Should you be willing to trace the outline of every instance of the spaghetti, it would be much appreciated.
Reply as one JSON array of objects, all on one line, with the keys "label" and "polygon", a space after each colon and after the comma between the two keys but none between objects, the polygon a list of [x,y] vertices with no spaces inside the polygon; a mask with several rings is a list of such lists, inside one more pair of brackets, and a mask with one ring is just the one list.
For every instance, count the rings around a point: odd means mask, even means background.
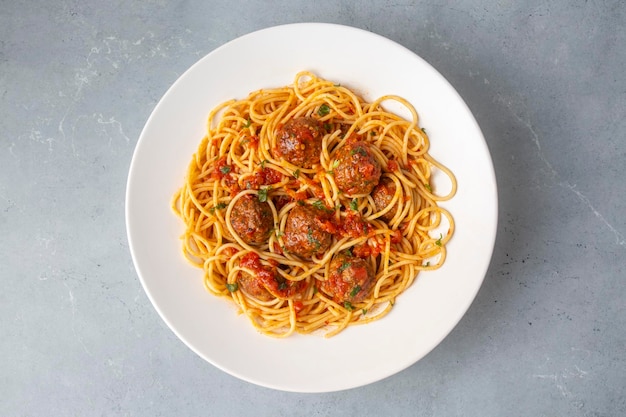
[{"label": "spaghetti", "polygon": [[[210,293],[230,298],[261,332],[278,338],[297,333],[323,332],[327,337],[335,335],[350,325],[369,323],[388,314],[400,294],[410,286],[420,271],[437,269],[445,262],[446,246],[454,231],[453,217],[437,203],[454,197],[457,183],[452,172],[429,155],[429,138],[419,126],[418,114],[410,103],[398,96],[384,96],[371,103],[366,102],[349,89],[306,72],[297,73],[293,86],[252,92],[246,99],[225,102],[211,111],[208,117],[207,131],[188,168],[185,182],[173,199],[172,207],[184,222],[183,251],[189,261],[204,270],[204,285]],[[443,172],[452,184],[450,192],[442,196],[435,194],[431,180],[434,169]],[[412,116],[409,121],[383,109],[383,102],[394,101],[404,106]]]}]

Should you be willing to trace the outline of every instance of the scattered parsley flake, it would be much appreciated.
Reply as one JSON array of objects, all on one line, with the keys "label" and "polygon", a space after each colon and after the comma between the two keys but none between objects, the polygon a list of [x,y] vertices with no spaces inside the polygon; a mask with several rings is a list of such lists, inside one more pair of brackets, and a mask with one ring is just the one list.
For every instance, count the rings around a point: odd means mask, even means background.
[{"label": "scattered parsley flake", "polygon": [[327,209],[326,206],[322,200],[318,200],[313,203],[312,202],[312,206],[319,210],[325,210]]},{"label": "scattered parsley flake", "polygon": [[216,210],[221,210],[227,207],[228,205],[227,203],[221,202],[215,206],[210,208],[209,211],[212,214],[214,214]]},{"label": "scattered parsley flake", "polygon": [[347,262],[347,261],[343,263],[338,270],[339,273],[343,272],[346,269],[351,266],[350,262]]},{"label": "scattered parsley flake", "polygon": [[227,282],[226,287],[229,292],[236,292],[238,289],[238,284],[236,283],[228,283]]},{"label": "scattered parsley flake", "polygon": [[436,245],[441,247],[442,245],[442,241],[441,241],[443,236],[442,235],[440,232],[440,236],[439,238],[435,243]]},{"label": "scattered parsley flake", "polygon": [[358,209],[358,203],[357,198],[353,198],[350,204],[350,208],[354,211],[357,211]]},{"label": "scattered parsley flake", "polygon": [[362,288],[358,285],[356,285],[351,292],[350,295],[352,297],[356,296],[361,289]]},{"label": "scattered parsley flake", "polygon": [[429,191],[432,192],[432,186],[431,188],[430,184],[426,183],[424,183],[425,188]]},{"label": "scattered parsley flake", "polygon": [[219,169],[222,174],[227,174],[231,172],[231,167],[227,165],[223,165],[225,166],[220,167],[220,169]]},{"label": "scattered parsley flake", "polygon": [[367,151],[361,146],[357,146],[357,147],[351,150],[351,155],[354,155],[358,153],[358,154],[362,156],[367,157],[368,155]]},{"label": "scattered parsley flake", "polygon": [[297,170],[293,172],[293,175],[296,179],[299,178],[300,173],[300,169],[297,169]]},{"label": "scattered parsley flake", "polygon": [[266,202],[268,198],[268,192],[271,187],[266,187],[258,190],[258,200],[261,202]]},{"label": "scattered parsley flake", "polygon": [[319,108],[317,113],[318,113],[319,116],[325,116],[329,114],[330,112],[330,108],[328,105],[324,104],[322,104]]},{"label": "scattered parsley flake", "polygon": [[353,310],[353,306],[352,305],[349,301],[345,301],[344,304],[344,308],[348,310],[348,311],[352,311]]}]

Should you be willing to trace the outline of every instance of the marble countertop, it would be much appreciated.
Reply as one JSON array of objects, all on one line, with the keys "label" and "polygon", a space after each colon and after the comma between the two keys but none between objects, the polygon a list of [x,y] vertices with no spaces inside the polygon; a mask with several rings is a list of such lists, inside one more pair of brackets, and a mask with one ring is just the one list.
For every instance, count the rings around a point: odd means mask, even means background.
[{"label": "marble countertop", "polygon": [[[29,0],[3,3],[0,14],[0,258],[0,416],[134,416],[355,415],[406,416],[626,416],[626,134],[626,3],[619,1],[570,2],[564,1],[431,2],[427,1],[331,2],[191,1],[95,2]],[[300,394],[275,391],[238,380],[207,363],[185,346],[162,321],[141,287],[130,256],[124,221],[125,187],[132,154],[143,125],[165,91],[193,63],[222,44],[257,29],[293,22],[336,22],[372,31],[404,45],[428,61],[452,83],[470,107],[483,131],[494,161],[499,193],[499,227],[494,255],[483,285],[471,308],[451,334],[425,358],[402,372],[366,387],[325,394]]]}]

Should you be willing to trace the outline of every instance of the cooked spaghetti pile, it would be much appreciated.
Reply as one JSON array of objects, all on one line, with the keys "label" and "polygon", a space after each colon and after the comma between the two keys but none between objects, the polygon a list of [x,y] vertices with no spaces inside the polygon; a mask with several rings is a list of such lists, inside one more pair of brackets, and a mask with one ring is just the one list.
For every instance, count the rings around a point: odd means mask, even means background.
[{"label": "cooked spaghetti pile", "polygon": [[[211,293],[231,298],[258,329],[268,335],[284,337],[294,333],[324,332],[326,336],[335,335],[350,325],[367,323],[382,317],[390,311],[397,297],[411,285],[420,271],[436,269],[445,262],[446,246],[454,231],[453,217],[437,203],[452,198],[456,191],[456,181],[452,173],[428,154],[429,138],[420,126],[417,112],[409,102],[399,96],[385,96],[368,104],[349,89],[306,72],[297,74],[292,86],[253,92],[245,99],[225,102],[210,112],[206,133],[189,166],[184,185],[174,196],[173,209],[184,220],[183,251],[188,260],[204,270],[204,285]],[[438,195],[430,180],[435,169],[447,175],[452,185],[446,195]],[[382,105],[391,100],[403,105],[411,114],[409,121],[385,110]]]}]

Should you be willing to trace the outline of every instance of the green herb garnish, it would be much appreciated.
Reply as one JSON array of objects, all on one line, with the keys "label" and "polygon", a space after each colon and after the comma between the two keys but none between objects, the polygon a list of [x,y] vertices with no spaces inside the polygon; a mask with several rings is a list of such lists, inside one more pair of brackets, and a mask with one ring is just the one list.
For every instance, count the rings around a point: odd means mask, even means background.
[{"label": "green herb garnish", "polygon": [[439,239],[434,243],[438,246],[442,246],[442,241],[441,241],[443,236],[442,235],[440,232],[440,236]]},{"label": "green herb garnish", "polygon": [[318,200],[313,203],[312,202],[312,206],[319,210],[327,210],[327,208],[323,201],[322,200]]},{"label": "green herb garnish", "polygon": [[296,179],[299,178],[300,173],[300,169],[297,169],[297,170],[293,172],[293,175]]},{"label": "green herb garnish", "polygon": [[358,285],[356,285],[351,292],[350,295],[352,297],[356,296],[356,295],[361,289],[362,288]]},{"label": "green herb garnish", "polygon": [[227,282],[226,287],[229,292],[236,292],[238,289],[238,284],[236,283],[228,283]]},{"label": "green herb garnish", "polygon": [[362,156],[367,157],[368,155],[367,151],[361,146],[357,146],[357,147],[351,150],[351,155],[354,155],[358,153],[358,154]]},{"label": "green herb garnish", "polygon": [[315,248],[316,250],[320,249],[321,245],[321,242],[313,237],[313,232],[310,228],[307,233],[307,240],[311,243],[315,245]]},{"label": "green herb garnish", "polygon": [[432,186],[431,188],[430,184],[426,183],[424,183],[425,188],[429,191],[432,192]]},{"label": "green herb garnish", "polygon": [[227,174],[231,172],[231,167],[227,165],[223,165],[225,166],[220,167],[220,169],[219,169],[222,174]]},{"label": "green herb garnish", "polygon": [[249,128],[251,125],[251,120],[249,119],[247,119],[246,124],[245,123],[243,127],[245,128]]},{"label": "green herb garnish", "polygon": [[339,273],[341,273],[351,265],[349,261],[348,263],[347,261],[343,263],[338,270]]},{"label": "green herb garnish", "polygon": [[216,210],[221,210],[227,207],[229,205],[226,203],[220,202],[215,206],[210,208],[209,211],[212,214],[214,214]]},{"label": "green herb garnish", "polygon": [[349,301],[345,301],[344,304],[344,308],[350,311],[354,310],[352,305]]},{"label": "green herb garnish", "polygon": [[364,308],[363,310],[362,308],[362,314],[365,315],[367,314],[368,310]]},{"label": "green herb garnish", "polygon": [[325,116],[329,114],[330,112],[330,108],[328,105],[324,104],[322,104],[319,108],[317,113],[318,113],[319,116]]},{"label": "green herb garnish", "polygon": [[350,207],[353,211],[357,211],[358,209],[358,203],[357,198],[353,198],[351,202],[350,203]]},{"label": "green herb garnish", "polygon": [[258,190],[258,200],[261,202],[266,202],[268,198],[268,192],[271,187],[266,187]]}]

